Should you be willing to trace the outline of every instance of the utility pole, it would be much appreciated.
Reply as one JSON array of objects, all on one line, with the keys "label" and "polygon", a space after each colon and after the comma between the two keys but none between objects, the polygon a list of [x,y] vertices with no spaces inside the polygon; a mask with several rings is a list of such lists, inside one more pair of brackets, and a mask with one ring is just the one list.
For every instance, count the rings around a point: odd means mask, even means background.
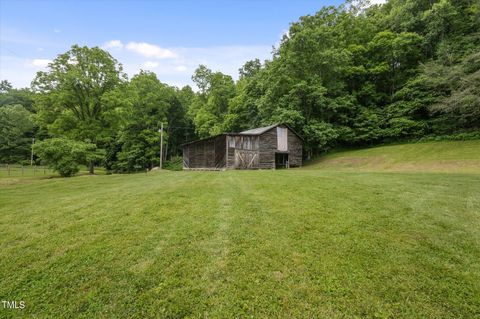
[{"label": "utility pole", "polygon": [[33,148],[35,142],[35,138],[33,136],[32,140],[31,155],[31,166],[33,166],[33,157],[34,153]]},{"label": "utility pole", "polygon": [[160,158],[159,167],[160,171],[162,169],[163,153],[163,121],[161,124],[161,127],[159,131],[161,135],[160,140]]}]

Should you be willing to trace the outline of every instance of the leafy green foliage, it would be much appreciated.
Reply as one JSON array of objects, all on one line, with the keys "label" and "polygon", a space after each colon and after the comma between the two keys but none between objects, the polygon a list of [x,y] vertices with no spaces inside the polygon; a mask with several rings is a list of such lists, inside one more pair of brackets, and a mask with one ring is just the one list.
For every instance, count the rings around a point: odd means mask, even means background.
[{"label": "leafy green foliage", "polygon": [[119,172],[141,171],[157,166],[159,161],[160,139],[159,130],[162,122],[164,126],[164,150],[177,154],[178,150],[178,144],[184,142],[185,136],[191,130],[186,114],[187,105],[195,94],[187,88],[179,90],[160,82],[153,72],[142,71],[129,82],[106,95],[104,101],[119,120],[115,121],[119,127],[114,140],[107,146],[107,168]]},{"label": "leafy green foliage", "polygon": [[8,105],[0,108],[0,162],[5,163],[13,163],[25,161],[30,158],[31,140],[31,135],[34,125],[30,113],[21,105]]},{"label": "leafy green foliage", "polygon": [[34,93],[27,89],[13,89],[8,81],[3,81],[6,83],[1,83],[0,94],[0,107],[10,105],[20,105],[24,107],[27,111],[34,112]]},{"label": "leafy green foliage", "polygon": [[97,152],[94,144],[75,141],[63,138],[51,138],[53,139],[48,139],[35,144],[34,149],[35,153],[39,156],[43,164],[47,165],[59,173],[62,177],[68,177],[72,176],[78,172],[80,164],[86,164],[97,159],[103,155]]},{"label": "leafy green foliage", "polygon": [[[97,47],[91,48],[74,45],[69,51],[58,56],[53,62],[49,64],[47,72],[38,72],[33,84],[33,89],[39,93],[36,104],[38,112],[38,121],[41,127],[45,127],[51,136],[65,136],[73,140],[92,143],[100,147],[107,143],[112,136],[112,132],[109,126],[110,122],[108,118],[109,110],[103,100],[104,95],[118,86],[125,78],[120,64],[107,52]],[[93,163],[90,163],[91,170],[93,174]]]},{"label": "leafy green foliage", "polygon": [[453,67],[439,66],[440,77],[434,77],[432,76],[427,79],[427,83],[433,87],[444,87],[448,93],[444,98],[438,100],[438,102],[430,106],[431,112],[447,115],[446,120],[457,127],[469,129],[480,127],[480,52],[476,52],[463,58],[461,63]]},{"label": "leafy green foliage", "polygon": [[[231,98],[228,113],[224,118],[224,127],[243,128],[248,123],[257,125],[285,122],[293,126],[306,140],[307,155],[312,155],[338,145],[358,145],[418,138],[428,135],[444,135],[479,129],[478,54],[480,47],[478,5],[473,1],[454,2],[449,0],[434,1],[392,0],[382,6],[363,7],[363,1],[337,7],[325,7],[314,15],[302,17],[292,25],[273,54],[273,60],[260,65],[258,61],[248,61],[241,70],[235,97]],[[209,127],[221,120],[220,116],[211,117],[201,114]]]},{"label": "leafy green foliage", "polygon": [[196,133],[201,137],[205,137],[218,134],[223,131],[223,124],[225,116],[228,112],[229,102],[235,95],[235,85],[231,76],[225,75],[220,72],[213,72],[204,65],[200,65],[195,71],[192,79],[196,84],[200,91],[193,101],[189,111],[189,115],[195,127]]},{"label": "leafy green foliage", "polygon": [[183,157],[181,156],[175,156],[165,162],[164,166],[164,170],[165,169],[173,171],[181,171],[183,168]]}]

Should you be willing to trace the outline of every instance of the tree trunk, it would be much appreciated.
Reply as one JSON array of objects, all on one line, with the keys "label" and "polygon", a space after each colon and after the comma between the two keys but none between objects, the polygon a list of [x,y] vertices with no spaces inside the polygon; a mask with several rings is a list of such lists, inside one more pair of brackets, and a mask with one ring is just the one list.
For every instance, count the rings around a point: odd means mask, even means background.
[{"label": "tree trunk", "polygon": [[92,160],[89,164],[89,174],[92,175],[94,174],[94,164]]}]

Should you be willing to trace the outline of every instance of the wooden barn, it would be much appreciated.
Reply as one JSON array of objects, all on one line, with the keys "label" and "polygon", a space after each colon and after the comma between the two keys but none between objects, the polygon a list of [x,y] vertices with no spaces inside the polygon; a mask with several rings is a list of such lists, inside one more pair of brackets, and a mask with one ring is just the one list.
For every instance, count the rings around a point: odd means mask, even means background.
[{"label": "wooden barn", "polygon": [[292,128],[285,124],[277,124],[266,127],[257,128],[237,133],[226,133],[208,138],[190,142],[182,145],[183,149],[183,169],[211,169],[215,170],[230,169],[272,169],[281,168],[298,167],[302,165],[302,139]]}]

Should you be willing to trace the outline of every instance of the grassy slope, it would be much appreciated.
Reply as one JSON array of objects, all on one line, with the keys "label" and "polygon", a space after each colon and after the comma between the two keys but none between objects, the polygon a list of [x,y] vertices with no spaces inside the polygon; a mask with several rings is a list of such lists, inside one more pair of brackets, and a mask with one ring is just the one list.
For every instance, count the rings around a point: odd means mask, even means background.
[{"label": "grassy slope", "polygon": [[0,318],[34,314],[40,317],[197,317],[224,318],[232,315],[262,317],[472,318],[480,314],[480,195],[480,174],[338,172],[308,168],[299,170],[206,172],[165,172],[133,175],[83,176],[67,179],[34,180],[22,179],[0,186],[0,300],[26,300],[26,309],[21,311],[0,309]]},{"label": "grassy slope", "polygon": [[480,140],[473,140],[471,141],[449,141],[394,145],[369,148],[357,150],[332,153],[312,162],[309,168],[318,169],[351,170],[374,171],[382,170],[395,171],[424,171],[451,172],[480,173]]}]

